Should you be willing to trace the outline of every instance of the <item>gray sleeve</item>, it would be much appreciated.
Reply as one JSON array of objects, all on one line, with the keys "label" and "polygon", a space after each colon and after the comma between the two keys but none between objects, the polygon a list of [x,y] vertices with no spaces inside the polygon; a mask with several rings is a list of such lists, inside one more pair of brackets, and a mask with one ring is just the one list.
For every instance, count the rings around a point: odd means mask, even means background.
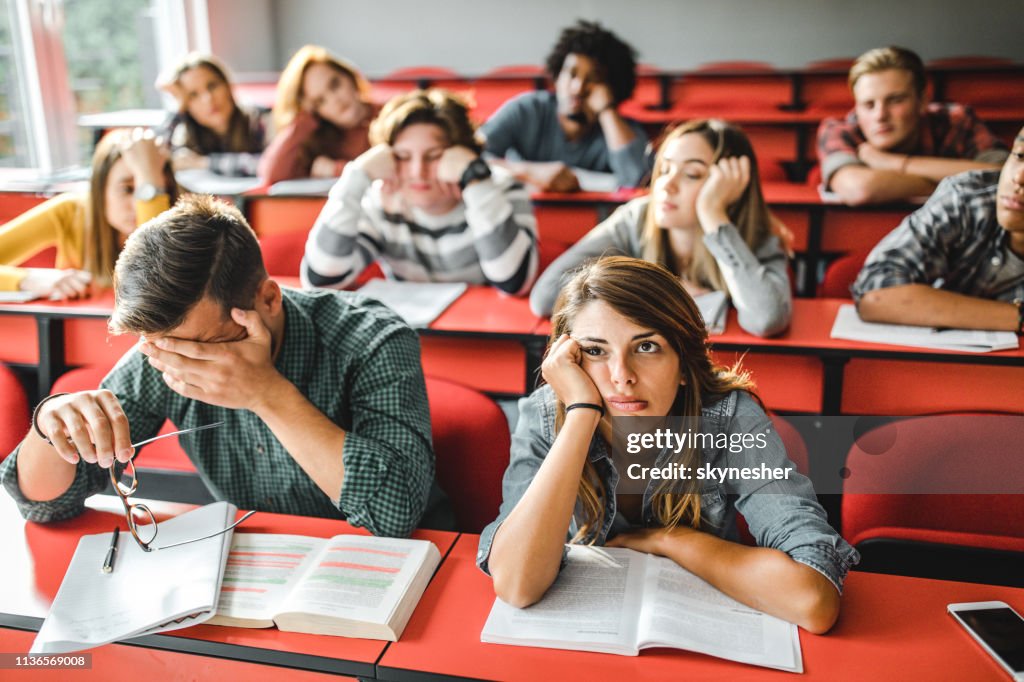
[{"label": "gray sleeve", "polygon": [[[76,466],[75,477],[67,490],[56,498],[46,501],[32,501],[23,495],[18,482],[17,461],[21,445],[0,464],[0,482],[15,501],[20,512],[25,519],[36,522],[49,522],[69,519],[83,512],[86,498],[105,489],[110,480],[108,470],[80,459]],[[160,400],[150,392],[140,389],[147,379],[142,372],[149,371],[151,379],[160,375],[141,360],[142,356],[134,349],[125,354],[100,385],[114,392],[119,400],[131,427],[132,442],[143,440],[156,434],[165,418],[153,405]]]},{"label": "gray sleeve", "polygon": [[908,216],[888,235],[881,240],[870,253],[852,288],[853,297],[858,303],[864,294],[873,290],[910,284],[931,284],[949,271],[953,246],[961,235],[969,233],[966,223],[968,216],[954,181],[957,175],[943,180],[925,204]]},{"label": "gray sleeve", "polygon": [[534,281],[538,265],[536,223],[528,193],[522,185],[504,174],[471,184],[463,192],[466,219],[474,238],[474,244],[484,276],[490,284],[509,294],[524,295]]},{"label": "gray sleeve", "polygon": [[480,127],[479,132],[485,139],[485,150],[488,154],[501,158],[505,157],[510,149],[516,149],[516,140],[519,135],[529,135],[535,132],[535,126],[528,119],[524,102],[520,96],[507,101]]},{"label": "gray sleeve", "polygon": [[641,253],[639,238],[642,222],[649,199],[644,197],[623,205],[555,260],[550,265],[537,280],[530,297],[530,305],[533,312],[539,316],[546,317],[552,314],[554,304],[568,274],[589,259],[613,255],[640,257]]},{"label": "gray sleeve", "polygon": [[776,236],[769,236],[754,255],[733,224],[723,224],[715,234],[704,234],[704,243],[716,260],[728,288],[728,293],[738,313],[739,324],[747,332],[754,335],[764,337],[780,333],[789,326],[792,304],[786,257]]},{"label": "gray sleeve", "polygon": [[645,154],[648,141],[647,133],[637,122],[627,119],[626,121],[634,133],[634,139],[624,147],[614,150],[609,149],[609,164],[619,185],[625,187],[637,187],[646,174]]},{"label": "gray sleeve", "polygon": [[356,279],[363,269],[377,258],[380,248],[367,227],[369,220],[362,204],[371,187],[371,181],[368,175],[354,164],[350,163],[345,166],[341,177],[331,190],[327,201],[308,236],[301,266],[301,278],[304,287],[320,287],[343,288]]},{"label": "gray sleeve", "polygon": [[850,567],[859,561],[859,553],[828,524],[825,511],[818,502],[810,480],[798,472],[786,454],[784,446],[766,414],[749,394],[742,392],[738,398],[736,412],[729,429],[731,441],[733,434],[765,434],[764,447],[753,446],[728,455],[728,466],[745,467],[759,467],[763,462],[767,467],[788,469],[788,479],[765,481],[731,481],[727,484],[728,492],[736,496],[736,508],[743,515],[758,546],[781,550],[793,559],[822,573],[840,592]]},{"label": "gray sleeve", "polygon": [[511,442],[510,463],[504,475],[502,487],[502,501],[498,517],[482,531],[478,545],[477,564],[480,569],[489,575],[488,561],[495,533],[518,503],[532,482],[554,441],[553,424],[554,395],[550,388],[544,387],[519,401],[519,417]]}]

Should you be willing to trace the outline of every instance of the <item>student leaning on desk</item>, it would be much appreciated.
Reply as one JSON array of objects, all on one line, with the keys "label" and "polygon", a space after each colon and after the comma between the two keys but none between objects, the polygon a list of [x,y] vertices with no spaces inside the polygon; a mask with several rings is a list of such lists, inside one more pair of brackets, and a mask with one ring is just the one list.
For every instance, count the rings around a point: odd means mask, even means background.
[{"label": "student leaning on desk", "polygon": [[267,276],[255,235],[237,210],[209,197],[190,197],[133,233],[118,261],[114,277],[116,303],[110,324],[113,332],[138,334],[143,340],[120,360],[98,390],[50,397],[37,406],[32,431],[0,468],[0,478],[26,518],[37,521],[65,519],[82,511],[84,498],[104,488],[108,468],[128,461],[135,454],[130,444],[154,435],[167,418],[182,429],[223,421],[225,425],[184,436],[180,442],[214,495],[247,509],[344,519],[377,535],[408,536],[428,509],[427,524],[438,528],[452,525],[446,501],[435,484],[429,414],[416,334],[384,305],[352,292],[283,290]]},{"label": "student leaning on desk", "polygon": [[[110,286],[115,261],[127,237],[139,225],[168,209],[177,197],[177,188],[166,151],[151,132],[138,129],[117,129],[104,136],[97,146],[93,157],[89,192],[85,194],[71,193],[59,195],[0,226],[0,291],[30,291],[42,297],[75,298],[86,294],[89,281],[102,286]],[[50,246],[56,246],[56,268],[20,268],[15,266]]]},{"label": "student leaning on desk", "polygon": [[1015,138],[1012,151],[1000,171],[971,171],[945,179],[924,206],[909,216],[872,251],[852,288],[860,316],[866,321],[936,327],[1024,332],[1024,127]]},{"label": "student leaning on desk", "polygon": [[[738,601],[817,633],[826,632],[838,617],[842,584],[851,565],[860,560],[856,551],[829,526],[808,479],[794,470],[755,393],[748,376],[713,364],[707,348],[707,333],[697,308],[676,277],[661,266],[633,258],[609,257],[583,266],[565,286],[556,305],[548,351],[542,369],[546,385],[521,401],[499,517],[482,532],[477,561],[492,576],[497,596],[513,606],[524,607],[540,600],[559,574],[566,541],[622,547],[665,556]],[[691,468],[728,461],[746,468],[766,467],[788,469],[786,479],[686,482],[670,491],[651,479],[642,494],[623,494],[628,469],[611,452],[613,417],[621,429],[629,416],[663,417],[667,415],[701,416],[708,434],[715,424],[733,440],[735,436],[765,435],[765,447],[746,447],[739,453],[688,447],[671,461]],[[742,513],[758,546],[739,545],[735,520]]]}]

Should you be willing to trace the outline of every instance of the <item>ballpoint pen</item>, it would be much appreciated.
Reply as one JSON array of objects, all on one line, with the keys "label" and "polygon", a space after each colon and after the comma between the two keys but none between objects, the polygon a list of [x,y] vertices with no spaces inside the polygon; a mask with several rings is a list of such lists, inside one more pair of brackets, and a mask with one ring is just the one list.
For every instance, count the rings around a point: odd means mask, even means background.
[{"label": "ballpoint pen", "polygon": [[112,535],[111,542],[109,547],[101,570],[104,573],[110,573],[113,571],[116,554],[118,548],[119,532],[119,528],[115,527]]}]

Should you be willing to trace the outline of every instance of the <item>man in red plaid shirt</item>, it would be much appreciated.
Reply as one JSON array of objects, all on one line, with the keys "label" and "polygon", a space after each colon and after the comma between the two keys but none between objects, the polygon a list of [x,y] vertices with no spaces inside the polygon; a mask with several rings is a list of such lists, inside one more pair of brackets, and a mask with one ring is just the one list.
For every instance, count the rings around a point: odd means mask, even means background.
[{"label": "man in red plaid shirt", "polygon": [[926,82],[923,62],[913,51],[897,47],[872,49],[857,59],[850,70],[849,81],[856,105],[845,119],[827,118],[819,126],[817,147],[823,187],[837,194],[844,203],[856,205],[887,202],[930,195],[939,181],[948,176],[970,170],[998,168],[1007,156],[1006,148],[974,115],[970,108],[959,104],[928,103],[924,98]]}]

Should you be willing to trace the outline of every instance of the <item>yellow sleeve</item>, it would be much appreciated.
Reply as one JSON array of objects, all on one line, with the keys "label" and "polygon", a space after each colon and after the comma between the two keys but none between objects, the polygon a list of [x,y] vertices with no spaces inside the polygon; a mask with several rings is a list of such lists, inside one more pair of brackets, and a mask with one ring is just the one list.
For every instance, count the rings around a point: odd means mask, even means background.
[{"label": "yellow sleeve", "polygon": [[170,208],[169,196],[166,194],[157,194],[154,198],[148,201],[135,201],[136,215],[136,225],[139,226],[162,213]]},{"label": "yellow sleeve", "polygon": [[[84,230],[84,214],[82,210],[82,197],[75,194],[63,194],[48,200],[0,226],[0,290],[8,291],[17,290],[26,273],[24,268],[13,267],[52,245],[57,247],[57,267],[74,267],[65,263],[81,263],[82,234]],[[75,249],[79,253],[69,253]]]}]

